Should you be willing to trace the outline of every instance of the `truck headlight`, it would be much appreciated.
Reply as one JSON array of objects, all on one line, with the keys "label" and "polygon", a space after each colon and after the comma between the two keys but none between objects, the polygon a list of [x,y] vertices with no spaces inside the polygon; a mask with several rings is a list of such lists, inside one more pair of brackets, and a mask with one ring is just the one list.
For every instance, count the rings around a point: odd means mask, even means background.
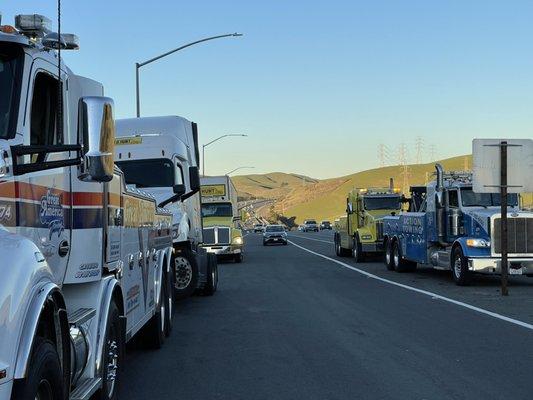
[{"label": "truck headlight", "polygon": [[372,235],[362,235],[361,238],[363,240],[370,240],[372,239]]},{"label": "truck headlight", "polygon": [[468,247],[485,248],[490,247],[490,241],[483,239],[467,239],[466,243]]},{"label": "truck headlight", "polygon": [[243,244],[243,238],[240,236],[236,236],[238,237],[233,238],[232,243],[235,244],[239,245]]}]

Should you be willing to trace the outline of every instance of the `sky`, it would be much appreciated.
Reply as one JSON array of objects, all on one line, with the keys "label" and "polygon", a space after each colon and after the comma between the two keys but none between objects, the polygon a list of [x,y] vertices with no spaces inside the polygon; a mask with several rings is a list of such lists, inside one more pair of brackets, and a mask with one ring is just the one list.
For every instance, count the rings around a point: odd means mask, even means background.
[{"label": "sky", "polygon": [[[179,115],[198,123],[201,144],[225,134],[245,134],[249,136],[226,138],[206,147],[206,174],[221,174],[242,166],[253,166],[236,173],[292,172],[319,178],[336,177],[379,166],[378,146],[386,146],[386,163],[397,164],[399,145],[407,147],[407,162],[424,161],[470,153],[472,139],[490,137],[533,138],[533,1],[455,0],[395,0],[261,1],[239,0],[180,1],[62,0],[62,31],[76,33],[80,39],[80,51],[65,54],[65,60],[75,73],[95,79],[104,84],[106,94],[115,100],[116,118],[135,116],[135,63],[144,61],[183,44],[205,37],[234,32],[244,33],[244,37],[219,39],[194,46],[141,68],[141,112],[142,116]],[[3,24],[13,23],[14,15],[21,13],[41,13],[52,19],[56,28],[56,1],[1,0],[0,9]],[[416,138],[421,138],[421,154],[417,157]]]}]

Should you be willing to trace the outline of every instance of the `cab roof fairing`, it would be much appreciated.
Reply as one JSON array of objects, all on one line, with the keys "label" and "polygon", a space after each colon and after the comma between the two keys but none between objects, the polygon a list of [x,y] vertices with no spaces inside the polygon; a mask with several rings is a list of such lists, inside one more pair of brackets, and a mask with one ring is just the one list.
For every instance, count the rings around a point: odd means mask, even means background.
[{"label": "cab roof fairing", "polygon": [[[146,135],[142,134],[137,136],[129,135],[117,135],[116,138],[132,137],[130,138],[138,137],[142,138],[142,144],[133,145],[129,144],[115,145],[115,161],[122,161],[159,158],[166,158],[170,159],[174,156],[176,156],[181,160],[190,162],[188,149],[185,143],[176,137],[168,135],[154,135],[150,134]],[[131,153],[132,157],[127,157],[128,153]],[[163,151],[165,151],[165,155],[163,155]],[[119,158],[119,153],[122,156]]]}]

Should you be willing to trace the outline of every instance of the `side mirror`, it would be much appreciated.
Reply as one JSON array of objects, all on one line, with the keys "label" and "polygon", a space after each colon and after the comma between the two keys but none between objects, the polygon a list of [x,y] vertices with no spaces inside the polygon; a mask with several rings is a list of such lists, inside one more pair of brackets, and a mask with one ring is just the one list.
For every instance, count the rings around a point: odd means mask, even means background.
[{"label": "side mirror", "polygon": [[111,180],[113,176],[114,162],[114,153],[115,125],[113,117],[113,100],[107,97],[93,96],[80,98],[78,109],[78,141],[81,146],[82,160],[78,176],[79,179],[89,182],[107,182]]},{"label": "side mirror", "polygon": [[173,191],[175,195],[181,196],[185,194],[186,192],[186,188],[184,184],[176,184],[174,185],[173,186]]},{"label": "side mirror", "polygon": [[351,202],[350,201],[347,205],[347,213],[351,214],[352,212],[353,214],[353,207]]},{"label": "side mirror", "polygon": [[191,191],[196,192],[200,190],[200,176],[198,167],[189,167],[189,171],[190,189]]}]

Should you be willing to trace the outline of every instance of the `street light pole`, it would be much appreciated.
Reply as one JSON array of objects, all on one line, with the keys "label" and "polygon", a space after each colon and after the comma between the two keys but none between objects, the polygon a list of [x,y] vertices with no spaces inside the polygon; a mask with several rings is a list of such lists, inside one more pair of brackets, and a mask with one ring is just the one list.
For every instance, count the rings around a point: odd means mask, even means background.
[{"label": "street light pole", "polygon": [[205,147],[206,147],[215,142],[223,138],[228,137],[247,137],[247,135],[245,134],[227,134],[216,138],[202,146],[202,175],[205,176]]},{"label": "street light pole", "polygon": [[176,52],[200,43],[216,39],[228,37],[239,37],[244,35],[238,33],[227,34],[214,36],[205,38],[186,44],[174,49],[155,57],[143,62],[135,64],[136,74],[136,111],[137,117],[140,117],[140,99],[139,76],[139,69],[144,66],[160,59]]}]

